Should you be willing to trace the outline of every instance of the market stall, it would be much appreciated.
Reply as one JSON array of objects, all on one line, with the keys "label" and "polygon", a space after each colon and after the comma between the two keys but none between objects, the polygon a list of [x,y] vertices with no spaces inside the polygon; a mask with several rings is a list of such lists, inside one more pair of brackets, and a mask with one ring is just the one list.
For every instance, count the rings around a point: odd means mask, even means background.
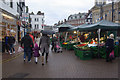
[{"label": "market stall", "polygon": [[[82,43],[75,45],[74,46],[75,55],[79,57],[80,57],[80,59],[84,60],[88,59],[92,59],[93,57],[97,57],[106,58],[105,49],[106,49],[105,46],[105,38],[106,40],[108,35],[108,31],[118,31],[116,30],[120,29],[120,25],[119,25],[115,23],[104,20],[103,20],[99,22],[94,24],[86,25],[81,26],[76,29],[79,29],[79,31],[84,32],[96,32],[98,34],[96,38],[95,36],[91,41],[84,43]],[[115,49],[114,50],[115,56],[116,56],[120,55],[118,53],[118,45],[115,45]],[[104,31],[105,32],[104,36],[101,37],[101,35]]]},{"label": "market stall", "polygon": [[[69,24],[62,24],[55,27],[58,28],[59,33],[58,37],[59,35],[59,38],[61,46],[65,48],[65,44],[64,46],[63,42],[67,42],[68,40],[67,39],[68,33],[68,29],[72,28],[73,26]],[[64,35],[65,36],[62,35],[63,33]],[[63,40],[63,38],[64,38],[64,39]]]}]

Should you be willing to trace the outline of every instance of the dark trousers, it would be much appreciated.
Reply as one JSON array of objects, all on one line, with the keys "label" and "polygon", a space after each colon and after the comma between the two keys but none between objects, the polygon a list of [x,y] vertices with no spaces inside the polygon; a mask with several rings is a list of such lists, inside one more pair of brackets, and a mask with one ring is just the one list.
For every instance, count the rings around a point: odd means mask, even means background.
[{"label": "dark trousers", "polygon": [[6,43],[5,48],[7,51],[8,53],[9,49],[9,45],[7,44]]},{"label": "dark trousers", "polygon": [[55,45],[53,41],[52,43],[52,47],[51,50],[53,50]]},{"label": "dark trousers", "polygon": [[25,60],[27,55],[28,57],[28,61],[32,60],[31,59],[31,52],[32,54],[31,48],[24,48],[24,58]]},{"label": "dark trousers", "polygon": [[112,49],[106,48],[106,62],[112,61],[112,60],[109,56],[112,51]]},{"label": "dark trousers", "polygon": [[[46,53],[46,61],[48,58],[48,53]],[[42,55],[43,57],[45,52],[45,47],[43,52]]]},{"label": "dark trousers", "polygon": [[15,51],[14,46],[14,44],[10,44],[10,51],[12,54],[12,50]]}]

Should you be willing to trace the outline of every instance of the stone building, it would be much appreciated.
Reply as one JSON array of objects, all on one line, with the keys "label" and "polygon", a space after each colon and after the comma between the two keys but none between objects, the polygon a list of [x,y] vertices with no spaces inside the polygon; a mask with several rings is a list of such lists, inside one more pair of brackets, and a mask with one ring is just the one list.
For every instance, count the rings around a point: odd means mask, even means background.
[{"label": "stone building", "polygon": [[[92,10],[92,22],[94,23],[98,22],[103,19],[110,21],[112,21],[112,3],[106,4],[106,2],[100,3],[98,3],[96,2],[94,7],[90,10]],[[118,2],[114,2],[114,5],[113,8],[114,6],[113,11],[113,22],[118,23],[120,23],[120,1]]]}]

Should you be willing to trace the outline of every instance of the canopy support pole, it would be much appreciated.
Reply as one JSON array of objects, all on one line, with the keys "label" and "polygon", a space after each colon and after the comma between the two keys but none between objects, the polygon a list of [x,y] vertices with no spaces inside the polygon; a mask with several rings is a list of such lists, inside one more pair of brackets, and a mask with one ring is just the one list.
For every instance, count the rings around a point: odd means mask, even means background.
[{"label": "canopy support pole", "polygon": [[98,29],[97,33],[98,31],[98,58],[100,58],[100,35],[101,29]]},{"label": "canopy support pole", "polygon": [[66,31],[65,41],[66,43],[67,39],[68,31],[67,33]]},{"label": "canopy support pole", "polygon": [[77,39],[78,37],[79,29],[78,31],[77,29]]}]

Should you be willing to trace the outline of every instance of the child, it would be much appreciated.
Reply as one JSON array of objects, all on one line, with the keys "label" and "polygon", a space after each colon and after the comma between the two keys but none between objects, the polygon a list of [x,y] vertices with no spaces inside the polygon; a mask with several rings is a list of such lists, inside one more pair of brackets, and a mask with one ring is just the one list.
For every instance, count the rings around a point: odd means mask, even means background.
[{"label": "child", "polygon": [[39,52],[40,48],[39,49],[37,42],[36,44],[36,40],[34,46],[33,50],[35,59],[35,63],[37,64],[38,58],[40,56]]}]

